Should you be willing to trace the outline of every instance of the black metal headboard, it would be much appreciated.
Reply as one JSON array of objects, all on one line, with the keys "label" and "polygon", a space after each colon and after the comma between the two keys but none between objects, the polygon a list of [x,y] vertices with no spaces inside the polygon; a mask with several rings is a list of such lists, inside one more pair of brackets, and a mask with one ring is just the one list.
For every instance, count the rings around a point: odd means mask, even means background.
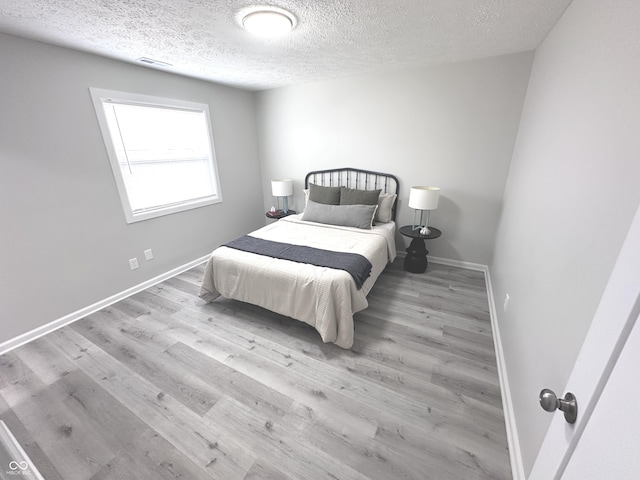
[{"label": "black metal headboard", "polygon": [[375,190],[379,189],[384,193],[396,193],[396,199],[392,208],[392,217],[395,222],[399,190],[399,181],[395,175],[352,168],[336,168],[338,169],[318,170],[307,173],[305,180],[305,189],[309,188],[309,183],[324,186],[343,186],[350,188],[365,190]]}]

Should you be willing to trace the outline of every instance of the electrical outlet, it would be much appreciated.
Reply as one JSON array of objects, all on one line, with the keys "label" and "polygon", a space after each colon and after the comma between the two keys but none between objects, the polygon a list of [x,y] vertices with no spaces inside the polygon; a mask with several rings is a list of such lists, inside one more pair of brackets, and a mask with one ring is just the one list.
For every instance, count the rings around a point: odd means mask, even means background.
[{"label": "electrical outlet", "polygon": [[505,295],[503,306],[503,311],[505,311],[506,313],[507,310],[510,298],[509,294],[507,292]]},{"label": "electrical outlet", "polygon": [[145,259],[148,261],[153,259],[154,258],[153,253],[151,249],[146,249],[148,250],[144,250]]},{"label": "electrical outlet", "polygon": [[139,268],[139,265],[137,257],[135,257],[131,259],[130,258],[129,262],[131,270],[134,270]]}]

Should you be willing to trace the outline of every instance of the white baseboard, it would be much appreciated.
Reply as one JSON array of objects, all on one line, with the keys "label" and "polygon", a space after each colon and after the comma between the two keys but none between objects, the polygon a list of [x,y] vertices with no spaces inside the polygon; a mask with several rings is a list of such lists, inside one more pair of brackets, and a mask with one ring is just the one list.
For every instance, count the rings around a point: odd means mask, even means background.
[{"label": "white baseboard", "polygon": [[512,399],[501,338],[498,322],[489,268],[485,266],[485,277],[492,329],[500,386],[508,445],[511,465],[513,480],[525,480],[525,476],[520,445],[514,413]]},{"label": "white baseboard", "polygon": [[[491,324],[494,343],[504,416],[513,480],[525,480],[525,476],[519,439],[516,425],[510,388],[499,327],[497,319],[497,314],[489,269],[486,265],[428,256],[429,262],[475,270],[484,272],[489,306]],[[406,256],[405,251],[398,252],[398,257]]]},{"label": "white baseboard", "polygon": [[458,267],[465,268],[472,270],[481,271],[486,273],[488,271],[488,267],[486,265],[449,259],[429,256],[428,258],[429,262]]},{"label": "white baseboard", "polygon": [[190,269],[208,260],[208,255],[171,270],[119,293],[69,314],[65,316],[4,342],[0,344],[0,355],[5,353],[60,328],[76,321],[132,295]]},{"label": "white baseboard", "polygon": [[[428,256],[428,261],[434,263],[458,267],[465,268],[478,271],[487,272],[488,270],[487,265],[461,261],[432,256]],[[406,257],[406,251],[402,250],[397,251],[397,257],[402,258]]]}]

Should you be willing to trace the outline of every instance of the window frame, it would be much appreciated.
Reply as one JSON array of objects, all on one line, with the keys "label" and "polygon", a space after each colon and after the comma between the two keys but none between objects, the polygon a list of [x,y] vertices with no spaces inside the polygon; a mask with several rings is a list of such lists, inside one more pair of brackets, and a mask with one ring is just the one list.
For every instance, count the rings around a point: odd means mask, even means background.
[{"label": "window frame", "polygon": [[[90,87],[89,89],[100,128],[126,220],[128,224],[172,214],[222,202],[222,195],[214,146],[208,104],[175,99]],[[213,179],[216,194],[203,198],[186,200],[177,203],[139,211],[134,211],[130,205],[129,196],[123,176],[115,147],[104,111],[104,105],[110,101],[144,106],[195,111],[202,112],[207,133],[209,160],[209,165]]]}]

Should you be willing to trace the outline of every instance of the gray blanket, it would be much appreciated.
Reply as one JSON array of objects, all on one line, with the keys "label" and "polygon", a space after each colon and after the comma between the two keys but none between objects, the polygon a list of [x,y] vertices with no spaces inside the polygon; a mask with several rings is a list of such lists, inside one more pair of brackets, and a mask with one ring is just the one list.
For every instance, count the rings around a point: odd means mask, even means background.
[{"label": "gray blanket", "polygon": [[367,258],[359,254],[326,250],[305,246],[295,245],[256,238],[249,235],[244,235],[223,246],[261,255],[324,267],[344,270],[352,276],[359,290],[362,286],[365,280],[370,276],[372,265]]}]

